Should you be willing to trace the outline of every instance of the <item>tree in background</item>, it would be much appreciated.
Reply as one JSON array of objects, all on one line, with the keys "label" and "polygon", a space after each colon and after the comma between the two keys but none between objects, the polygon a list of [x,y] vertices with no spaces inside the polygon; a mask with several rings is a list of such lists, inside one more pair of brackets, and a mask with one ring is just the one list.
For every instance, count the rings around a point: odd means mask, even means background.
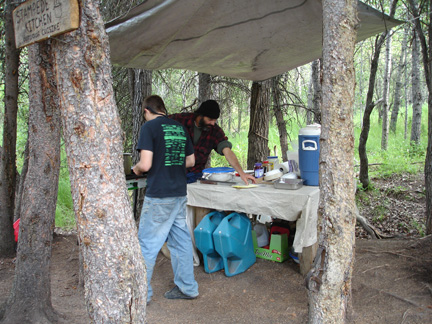
[{"label": "tree in background", "polygon": [[390,87],[390,82],[392,67],[392,53],[391,49],[392,43],[392,38],[393,32],[389,30],[386,40],[385,70],[384,72],[382,104],[382,128],[381,145],[381,149],[385,151],[388,147],[389,122],[389,106],[390,97],[389,99]]},{"label": "tree in background", "polygon": [[412,49],[412,113],[411,132],[410,141],[412,145],[416,145],[420,144],[421,127],[422,105],[423,100],[422,99],[421,83],[420,62],[420,46],[418,38],[417,33],[414,28],[413,32]]},{"label": "tree in background", "polygon": [[[416,31],[420,40],[425,78],[427,86],[428,92],[428,140],[424,171],[425,175],[426,203],[426,234],[432,234],[432,59],[431,61],[432,53],[432,0],[425,1],[421,7],[413,0],[409,0],[409,7],[414,18],[415,26]],[[427,30],[423,32],[423,26]],[[420,18],[424,16],[424,21]]]},{"label": "tree in background", "polygon": [[58,323],[59,319],[51,304],[51,288],[50,271],[51,247],[55,218],[60,161],[60,115],[56,85],[54,80],[53,61],[49,41],[29,46],[30,88],[30,96],[29,132],[28,141],[30,151],[28,165],[28,172],[23,185],[22,201],[20,217],[20,231],[18,243],[18,250],[13,287],[5,307],[2,323]]},{"label": "tree in background", "polygon": [[271,79],[260,82],[253,82],[252,86],[250,104],[250,121],[248,137],[248,146],[247,169],[253,169],[254,163],[265,160],[269,154],[268,138],[270,115],[270,95]]},{"label": "tree in background", "polygon": [[322,128],[320,140],[320,198],[318,226],[319,240],[319,246],[313,266],[307,276],[307,283],[309,298],[309,323],[345,323],[351,303],[351,279],[354,261],[355,225],[355,201],[354,162],[353,108],[355,83],[354,60],[354,53],[357,21],[357,1],[335,0],[323,0],[323,77]]},{"label": "tree in background", "polygon": [[[144,99],[152,94],[152,70],[135,69],[131,69],[130,77],[132,81],[132,92],[133,104],[132,108],[133,114],[132,149],[132,158],[134,166],[139,160],[139,154],[136,148],[138,141],[140,129],[143,123],[145,122],[144,117],[142,104]],[[134,212],[134,217],[138,224],[139,217],[143,204],[145,192],[145,188],[139,188],[137,194],[133,196]]]},{"label": "tree in background", "polygon": [[[409,24],[405,24],[403,34],[403,38],[401,42],[401,52],[399,57],[399,61],[396,68],[395,79],[394,96],[393,94],[394,102],[393,107],[391,113],[390,127],[390,131],[394,134],[396,133],[396,127],[398,119],[401,103],[402,80],[402,76],[406,69],[407,63],[406,65],[407,55],[407,47],[409,28]],[[403,101],[406,103],[408,98],[405,97]]]},{"label": "tree in background", "polygon": [[[358,152],[359,150],[360,168],[359,179],[364,189],[368,188],[370,182],[369,177],[369,171],[368,158],[366,149],[366,145],[368,140],[370,128],[370,119],[373,109],[379,102],[373,102],[373,98],[375,89],[375,85],[378,68],[379,57],[381,52],[382,46],[384,44],[385,40],[389,33],[389,31],[384,31],[381,35],[376,37],[375,44],[375,48],[371,62],[368,91],[365,106],[363,118],[361,134],[360,133]],[[393,0],[390,10],[389,16],[394,17],[398,0]]]},{"label": "tree in background", "polygon": [[84,280],[84,292],[88,311],[93,323],[144,323],[146,308],[146,273],[143,258],[138,244],[137,231],[126,186],[122,160],[123,146],[122,130],[114,98],[108,40],[96,1],[81,2],[80,26],[77,30],[57,37],[53,44],[62,123],[76,218],[78,237],[83,258]]},{"label": "tree in background", "polygon": [[280,83],[281,76],[276,76],[271,79],[271,86],[273,102],[273,110],[275,117],[277,126],[279,133],[279,137],[280,145],[281,149],[282,161],[288,161],[287,153],[288,149],[288,145],[287,140],[288,139],[287,132],[287,128],[283,113],[281,107],[282,100],[281,99]]},{"label": "tree in background", "polygon": [[321,124],[321,108],[322,94],[321,87],[322,61],[323,60],[319,59],[312,62],[311,67],[311,71],[310,84],[308,96],[307,124],[311,124],[316,123]]},{"label": "tree in background", "polygon": [[13,221],[15,204],[15,197],[17,173],[16,168],[16,150],[17,128],[18,95],[19,91],[18,80],[19,56],[20,51],[16,49],[15,42],[15,37],[12,18],[12,13],[18,3],[11,0],[7,0],[4,15],[5,39],[5,82],[4,105],[5,109],[3,129],[3,144],[0,165],[0,240],[0,256],[11,256],[15,254],[15,248],[14,233],[12,225]]}]

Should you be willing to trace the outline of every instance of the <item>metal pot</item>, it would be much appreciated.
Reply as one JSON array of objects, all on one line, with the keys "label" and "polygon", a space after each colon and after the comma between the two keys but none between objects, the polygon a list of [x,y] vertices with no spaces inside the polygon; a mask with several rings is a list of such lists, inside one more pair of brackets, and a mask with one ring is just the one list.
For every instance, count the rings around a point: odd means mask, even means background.
[{"label": "metal pot", "polygon": [[132,172],[131,167],[132,169],[132,154],[130,153],[123,153],[124,165],[124,171],[126,175],[130,175]]}]

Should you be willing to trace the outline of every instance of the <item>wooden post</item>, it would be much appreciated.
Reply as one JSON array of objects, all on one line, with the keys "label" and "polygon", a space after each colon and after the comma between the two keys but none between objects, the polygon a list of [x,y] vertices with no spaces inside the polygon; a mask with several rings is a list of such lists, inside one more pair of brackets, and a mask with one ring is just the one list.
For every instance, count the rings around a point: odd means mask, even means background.
[{"label": "wooden post", "polygon": [[303,247],[302,253],[299,256],[300,269],[300,273],[304,276],[308,273],[311,268],[317,251],[318,244],[317,242],[312,245],[307,247]]}]

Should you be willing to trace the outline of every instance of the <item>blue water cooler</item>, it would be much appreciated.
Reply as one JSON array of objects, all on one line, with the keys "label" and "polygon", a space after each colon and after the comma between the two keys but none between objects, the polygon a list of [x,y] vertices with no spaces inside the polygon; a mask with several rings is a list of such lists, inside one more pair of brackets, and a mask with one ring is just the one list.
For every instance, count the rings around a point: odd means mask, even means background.
[{"label": "blue water cooler", "polygon": [[319,141],[321,130],[321,126],[318,124],[312,124],[314,125],[309,125],[304,128],[300,129],[298,137],[299,145],[299,166],[301,177],[304,181],[304,184],[310,186],[319,186],[319,158],[320,150]]},{"label": "blue water cooler", "polygon": [[256,262],[256,258],[253,244],[252,233],[252,226],[249,218],[245,215],[234,212],[225,217],[213,233],[214,244],[216,250],[222,257],[226,276],[233,276],[245,271]]},{"label": "blue water cooler", "polygon": [[214,230],[218,227],[222,220],[222,219],[227,216],[223,213],[218,211],[213,211],[205,216],[194,230],[195,244],[198,250],[203,254],[204,268],[205,272],[212,273],[220,270],[224,268],[222,257],[216,251],[214,245],[213,234]]}]

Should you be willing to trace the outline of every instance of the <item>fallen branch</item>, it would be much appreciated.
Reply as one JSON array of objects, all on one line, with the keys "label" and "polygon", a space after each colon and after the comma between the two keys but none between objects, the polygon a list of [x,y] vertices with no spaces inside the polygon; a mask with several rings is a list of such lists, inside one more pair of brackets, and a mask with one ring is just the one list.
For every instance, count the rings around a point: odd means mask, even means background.
[{"label": "fallen branch", "polygon": [[377,292],[382,293],[393,297],[400,300],[417,307],[422,308],[423,306],[403,297],[397,295],[393,293],[389,292],[379,289],[376,288],[371,286],[365,286],[372,290],[379,291]]},{"label": "fallen branch", "polygon": [[361,250],[364,251],[373,253],[378,254],[384,253],[391,254],[399,256],[408,258],[417,259],[417,257],[415,257],[411,256],[398,253],[390,251],[380,251],[368,250],[364,249],[366,250]]},{"label": "fallen branch", "polygon": [[363,274],[367,272],[368,271],[375,270],[383,267],[387,267],[389,266],[388,264],[384,264],[384,265],[379,266],[368,269],[362,272]]},{"label": "fallen branch", "polygon": [[381,233],[378,229],[371,225],[365,217],[361,216],[357,206],[356,207],[356,219],[365,230],[371,237],[373,239],[393,238],[395,236]]}]

